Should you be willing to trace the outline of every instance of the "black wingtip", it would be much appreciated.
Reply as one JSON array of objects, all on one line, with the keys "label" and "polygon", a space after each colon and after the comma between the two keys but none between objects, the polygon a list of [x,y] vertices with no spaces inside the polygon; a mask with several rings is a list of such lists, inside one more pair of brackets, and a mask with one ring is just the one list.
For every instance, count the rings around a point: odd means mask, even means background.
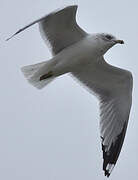
[{"label": "black wingtip", "polygon": [[105,176],[109,177],[110,175],[110,173],[106,170],[104,170]]},{"label": "black wingtip", "polygon": [[11,36],[4,41],[8,41],[14,37],[16,35],[13,35]]},{"label": "black wingtip", "polygon": [[[105,175],[105,176],[109,177],[116,163],[120,153],[121,149],[124,139],[127,126],[127,123],[125,123],[123,128],[121,132],[117,137],[114,143],[112,142],[110,149],[107,152],[106,150],[106,146],[103,145],[103,142],[102,143],[103,159],[104,160],[103,163],[103,168]],[[105,138],[101,137],[102,141],[103,141],[105,140],[103,139]],[[110,167],[107,166],[110,165]]]},{"label": "black wingtip", "polygon": [[105,166],[103,167],[104,175],[107,177],[109,177],[112,171],[109,173],[109,169],[108,171]]},{"label": "black wingtip", "polygon": [[14,34],[5,40],[8,41],[18,34],[19,33],[22,31],[20,30],[18,31]]},{"label": "black wingtip", "polygon": [[18,34],[20,33],[29,27],[37,22],[38,21],[33,21],[35,22],[31,23],[23,28],[20,29],[14,34],[5,40],[8,41]]}]

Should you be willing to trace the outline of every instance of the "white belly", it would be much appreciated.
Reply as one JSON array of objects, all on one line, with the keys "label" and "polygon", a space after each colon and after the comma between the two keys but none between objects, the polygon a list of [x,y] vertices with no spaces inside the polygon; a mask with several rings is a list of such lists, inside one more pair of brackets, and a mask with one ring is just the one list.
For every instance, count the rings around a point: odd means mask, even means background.
[{"label": "white belly", "polygon": [[93,39],[87,38],[65,49],[55,56],[53,59],[53,61],[57,62],[54,64],[56,64],[53,70],[53,71],[56,76],[70,72],[73,72],[89,64],[93,64],[94,65],[98,60],[101,55],[99,52],[99,47],[97,52],[97,48],[94,44],[96,43],[93,43]]}]

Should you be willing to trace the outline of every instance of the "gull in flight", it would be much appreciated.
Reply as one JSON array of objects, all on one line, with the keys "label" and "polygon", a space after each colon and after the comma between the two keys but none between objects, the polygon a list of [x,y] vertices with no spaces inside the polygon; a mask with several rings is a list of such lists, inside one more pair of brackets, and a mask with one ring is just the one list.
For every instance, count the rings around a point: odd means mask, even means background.
[{"label": "gull in flight", "polygon": [[76,17],[77,5],[72,5],[74,6],[69,6],[51,13],[35,21],[16,32],[13,36],[6,40],[10,39],[14,36],[23,31],[34,24],[38,23],[42,37],[49,46],[53,56],[50,60],[36,64],[23,67],[21,69],[30,84],[39,89],[41,89],[57,77],[66,73],[70,73],[83,84],[98,98],[100,107],[100,133],[102,145],[103,157],[103,168],[105,176],[109,177],[116,163],[120,153],[124,139],[126,131],[131,107],[132,99],[132,91],[133,81],[131,72],[126,70],[115,67],[107,63],[104,59],[104,54],[112,47],[117,44],[124,44],[123,40],[119,40],[114,36],[110,34],[104,33],[90,34],[86,33],[83,29],[79,27],[76,21]]}]

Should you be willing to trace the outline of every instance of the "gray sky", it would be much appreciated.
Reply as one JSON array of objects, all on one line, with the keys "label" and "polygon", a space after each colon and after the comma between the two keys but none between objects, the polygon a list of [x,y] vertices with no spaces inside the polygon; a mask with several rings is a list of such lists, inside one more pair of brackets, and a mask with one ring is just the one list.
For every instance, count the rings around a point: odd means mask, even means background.
[{"label": "gray sky", "polygon": [[83,88],[67,75],[60,77],[44,89],[40,91],[29,85],[20,71],[20,67],[49,59],[51,55],[40,36],[37,24],[8,42],[3,41],[17,30],[32,21],[60,7],[70,4],[79,4],[77,16],[78,23],[88,32],[108,32],[113,34],[125,41],[125,45],[113,47],[105,56],[108,62],[116,66],[128,69],[133,73],[134,79],[133,102],[128,129],[124,145],[121,154],[114,170],[110,178],[112,180],[119,180],[123,179],[128,180],[137,178],[137,168],[138,160],[137,156],[138,148],[138,141],[136,136],[138,129],[138,115],[137,111],[138,103],[137,104],[138,95],[136,94],[138,87],[136,79],[138,76],[137,65],[138,67],[138,49],[137,44],[138,38],[138,28],[137,21],[138,13],[137,9],[138,5],[137,0],[129,1],[123,0],[110,1],[112,0],[87,0],[83,1],[63,0],[41,0],[37,1],[33,0],[0,0],[0,20],[1,24],[0,37],[0,83],[1,87],[0,100],[0,113],[1,117],[0,124],[0,179],[5,180],[82,180],[97,180],[106,179],[103,174],[102,167],[102,153],[100,141],[99,126],[99,113],[97,100]]}]

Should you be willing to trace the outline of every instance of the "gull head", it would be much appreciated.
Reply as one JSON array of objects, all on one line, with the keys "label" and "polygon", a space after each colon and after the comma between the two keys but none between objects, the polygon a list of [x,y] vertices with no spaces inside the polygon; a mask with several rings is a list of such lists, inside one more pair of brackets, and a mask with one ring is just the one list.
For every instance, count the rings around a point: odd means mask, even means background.
[{"label": "gull head", "polygon": [[101,52],[104,54],[112,47],[117,44],[124,44],[124,41],[116,38],[116,37],[111,34],[103,33],[99,33],[95,35],[95,40],[98,42],[96,43],[98,47],[99,47]]}]

